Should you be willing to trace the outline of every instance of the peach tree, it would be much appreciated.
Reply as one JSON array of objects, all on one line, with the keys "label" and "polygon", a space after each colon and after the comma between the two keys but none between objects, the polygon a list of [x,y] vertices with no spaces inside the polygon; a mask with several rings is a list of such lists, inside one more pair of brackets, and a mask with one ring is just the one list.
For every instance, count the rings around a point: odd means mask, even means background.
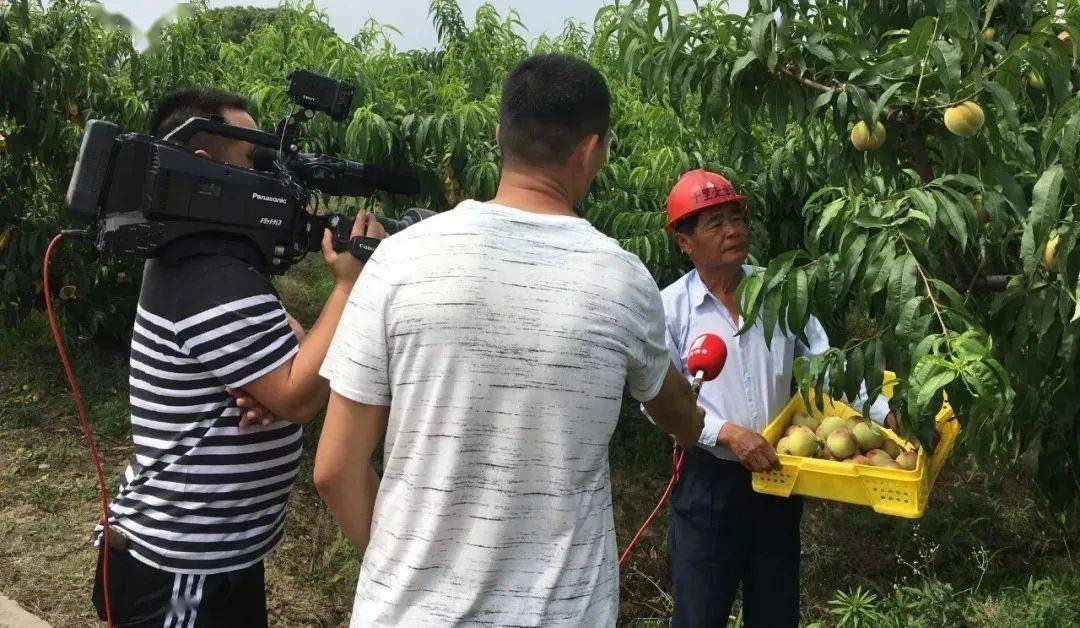
[{"label": "peach tree", "polygon": [[1062,509],[1075,502],[1080,488],[1080,389],[1077,353],[1080,346],[1076,199],[1080,198],[1080,79],[1075,42],[1080,33],[1080,7],[1076,2],[939,0],[811,2],[807,0],[750,0],[746,15],[729,14],[723,4],[704,4],[684,15],[673,1],[639,0],[600,11],[601,38],[617,53],[621,70],[640,79],[647,93],[712,128],[755,201],[755,252],[767,269],[740,286],[740,306],[746,320],[763,319],[767,335],[773,328],[800,330],[812,311],[844,344],[820,358],[797,363],[799,385],[852,394],[863,379],[878,388],[885,367],[898,373],[900,384],[893,404],[925,443],[945,395],[963,420],[966,448],[984,463],[1012,461],[1025,454],[1037,455],[1040,484],[1053,505]]}]

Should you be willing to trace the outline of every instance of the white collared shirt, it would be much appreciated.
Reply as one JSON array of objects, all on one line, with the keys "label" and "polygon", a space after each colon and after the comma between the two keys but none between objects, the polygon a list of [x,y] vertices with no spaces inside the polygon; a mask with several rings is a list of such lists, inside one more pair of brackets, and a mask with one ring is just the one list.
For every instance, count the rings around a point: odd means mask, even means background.
[{"label": "white collared shirt", "polygon": [[[721,427],[729,421],[760,433],[791,399],[793,361],[795,357],[820,355],[829,349],[828,337],[820,322],[811,315],[803,332],[809,344],[805,344],[794,334],[785,334],[778,325],[768,346],[765,341],[761,318],[745,334],[737,335],[740,326],[721,303],[707,290],[695,269],[662,291],[667,327],[667,344],[672,361],[687,379],[693,378],[685,369],[687,347],[701,333],[717,334],[727,346],[728,354],[725,367],[718,377],[702,386],[698,402],[706,411],[704,428],[699,439],[700,446],[722,459],[736,460],[734,453],[716,443]],[[881,424],[890,411],[886,397],[879,396],[871,407],[870,417]],[[866,392],[864,383],[854,404],[856,408],[866,400]],[[744,277],[758,269],[744,264]]]}]

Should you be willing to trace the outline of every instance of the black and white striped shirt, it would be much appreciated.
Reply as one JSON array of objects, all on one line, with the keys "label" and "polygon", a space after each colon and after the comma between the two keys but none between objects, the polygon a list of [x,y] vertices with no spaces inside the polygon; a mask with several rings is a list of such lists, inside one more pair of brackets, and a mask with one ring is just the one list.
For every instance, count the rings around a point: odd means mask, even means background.
[{"label": "black and white striped shirt", "polygon": [[197,255],[170,262],[147,261],[131,346],[129,386],[132,436],[135,450],[110,509],[110,523],[130,537],[129,553],[148,565],[176,573],[205,574],[237,570],[256,563],[274,549],[283,536],[286,503],[297,473],[302,446],[300,425],[282,421],[266,426],[238,427],[240,411],[225,387],[239,388],[283,364],[298,351],[298,342],[287,322],[285,311],[268,278],[242,260],[219,255]]}]

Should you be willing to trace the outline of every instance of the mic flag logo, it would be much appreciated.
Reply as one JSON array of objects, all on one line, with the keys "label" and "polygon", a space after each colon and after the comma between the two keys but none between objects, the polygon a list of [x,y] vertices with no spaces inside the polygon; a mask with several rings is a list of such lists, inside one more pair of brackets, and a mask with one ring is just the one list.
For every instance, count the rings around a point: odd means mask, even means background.
[{"label": "mic flag logo", "polygon": [[714,334],[706,333],[698,336],[691,342],[687,356],[687,369],[695,378],[700,373],[705,381],[714,379],[720,374],[726,362],[727,354],[727,347],[721,338]]}]

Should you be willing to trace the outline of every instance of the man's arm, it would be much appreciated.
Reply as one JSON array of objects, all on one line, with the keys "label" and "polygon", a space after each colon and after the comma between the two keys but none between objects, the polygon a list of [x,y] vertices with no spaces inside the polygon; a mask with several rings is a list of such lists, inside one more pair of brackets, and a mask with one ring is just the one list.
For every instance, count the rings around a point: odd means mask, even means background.
[{"label": "man's arm", "polygon": [[[711,447],[719,445],[725,446],[737,456],[742,464],[752,471],[763,471],[780,466],[774,449],[760,434],[740,426],[699,407],[698,411],[702,413],[703,421],[696,444]],[[666,344],[672,367],[679,377],[685,381],[684,365],[682,357],[683,351],[676,334],[668,327],[666,331]],[[641,405],[648,417],[659,425],[658,421],[653,417],[654,410],[649,407],[658,405],[655,401]],[[678,321],[667,321],[668,326]],[[679,306],[673,310],[682,311]]]},{"label": "man's arm", "polygon": [[[356,279],[364,265],[347,252],[337,253],[332,248],[330,232],[326,230],[322,244],[324,257],[334,276],[334,287],[316,322],[301,343],[298,353],[293,359],[274,370],[245,385],[237,405],[248,410],[241,422],[241,427],[260,421],[257,416],[248,417],[248,412],[254,411],[257,404],[277,417],[300,423],[309,422],[326,403],[329,395],[329,383],[318,374]],[[386,233],[372,214],[358,212],[351,236],[385,237]],[[243,399],[248,395],[252,400]]]},{"label": "man's arm", "polygon": [[643,402],[646,411],[657,426],[674,437],[682,447],[692,447],[697,445],[704,423],[704,410],[697,406],[695,398],[689,384],[683,377],[672,362],[668,369],[658,394],[650,400]]},{"label": "man's arm", "polygon": [[373,511],[380,480],[371,464],[371,456],[385,433],[390,407],[357,403],[332,391],[315,458],[314,479],[317,490],[344,534],[360,550],[365,549],[369,540]]},{"label": "man's arm", "polygon": [[298,341],[302,343],[306,336],[306,332],[303,327],[293,316],[286,312],[286,315],[289,325]]}]

